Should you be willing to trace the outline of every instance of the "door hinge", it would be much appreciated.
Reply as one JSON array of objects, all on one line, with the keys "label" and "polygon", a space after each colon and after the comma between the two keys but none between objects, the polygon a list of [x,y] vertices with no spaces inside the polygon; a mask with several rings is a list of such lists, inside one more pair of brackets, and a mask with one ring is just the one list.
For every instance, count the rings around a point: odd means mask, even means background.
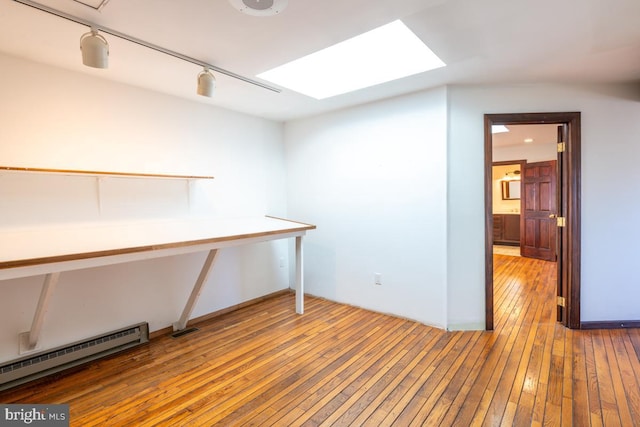
[{"label": "door hinge", "polygon": [[558,142],[557,145],[557,152],[561,153],[566,151],[566,146],[565,142]]},{"label": "door hinge", "polygon": [[566,225],[566,218],[564,217],[557,217],[557,226],[560,227],[565,227]]},{"label": "door hinge", "polygon": [[557,296],[557,305],[563,307],[565,307],[565,297],[559,296]]}]

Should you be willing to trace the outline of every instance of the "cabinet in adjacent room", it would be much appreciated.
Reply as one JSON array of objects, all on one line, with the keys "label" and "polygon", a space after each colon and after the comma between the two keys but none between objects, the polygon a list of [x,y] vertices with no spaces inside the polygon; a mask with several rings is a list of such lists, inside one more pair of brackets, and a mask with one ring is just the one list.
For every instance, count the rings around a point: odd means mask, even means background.
[{"label": "cabinet in adjacent room", "polygon": [[493,240],[494,244],[511,245],[516,246],[520,245],[520,214],[493,214]]}]

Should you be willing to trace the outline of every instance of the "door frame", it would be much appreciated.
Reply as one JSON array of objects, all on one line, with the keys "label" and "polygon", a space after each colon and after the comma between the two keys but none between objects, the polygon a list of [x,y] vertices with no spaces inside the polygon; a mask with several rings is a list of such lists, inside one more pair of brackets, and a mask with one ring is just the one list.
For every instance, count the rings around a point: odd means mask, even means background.
[{"label": "door frame", "polygon": [[493,157],[492,134],[491,130],[493,125],[559,124],[568,124],[568,139],[565,143],[565,150],[562,159],[564,169],[562,177],[557,176],[557,191],[562,191],[565,196],[562,206],[556,207],[566,219],[566,226],[562,234],[562,249],[556,260],[562,265],[563,275],[566,275],[567,291],[565,298],[565,326],[574,329],[580,329],[580,227],[581,213],[580,209],[581,191],[581,112],[556,112],[554,113],[518,113],[484,114],[485,166],[485,279],[485,320],[487,330],[494,330],[493,265],[493,215],[492,208],[493,194],[492,171]]}]

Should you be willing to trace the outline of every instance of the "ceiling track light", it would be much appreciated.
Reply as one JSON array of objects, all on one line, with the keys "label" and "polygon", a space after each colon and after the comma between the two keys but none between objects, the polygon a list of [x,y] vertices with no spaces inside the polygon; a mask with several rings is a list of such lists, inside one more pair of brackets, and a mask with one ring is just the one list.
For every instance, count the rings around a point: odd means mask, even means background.
[{"label": "ceiling track light", "polygon": [[197,79],[197,94],[208,97],[212,97],[215,90],[216,85],[216,81],[215,76],[211,73],[209,69],[205,67],[204,70],[199,73]]},{"label": "ceiling track light", "polygon": [[95,68],[104,69],[108,68],[109,45],[107,41],[103,36],[99,34],[97,29],[91,27],[91,31],[82,35],[80,39],[80,47],[82,54],[83,65]]},{"label": "ceiling track light", "polygon": [[281,93],[280,89],[252,79],[243,76],[230,71],[168,49],[158,46],[106,27],[102,27],[91,22],[30,0],[13,0],[14,2],[37,9],[41,11],[75,23],[83,25],[100,32],[114,36],[156,51],[202,67],[241,81],[278,93]]}]

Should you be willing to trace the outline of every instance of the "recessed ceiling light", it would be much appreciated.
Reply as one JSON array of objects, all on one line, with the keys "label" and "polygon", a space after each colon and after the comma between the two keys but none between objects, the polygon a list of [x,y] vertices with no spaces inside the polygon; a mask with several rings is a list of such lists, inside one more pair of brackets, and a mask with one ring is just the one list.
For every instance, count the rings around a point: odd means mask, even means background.
[{"label": "recessed ceiling light", "polygon": [[533,143],[534,139],[532,138],[526,138],[525,140],[524,138],[524,143]]},{"label": "recessed ceiling light", "polygon": [[504,125],[492,125],[492,134],[509,132],[509,129]]},{"label": "recessed ceiling light", "polygon": [[400,20],[391,23],[262,73],[258,77],[284,87],[317,99],[323,99],[435,69],[446,65]]}]

